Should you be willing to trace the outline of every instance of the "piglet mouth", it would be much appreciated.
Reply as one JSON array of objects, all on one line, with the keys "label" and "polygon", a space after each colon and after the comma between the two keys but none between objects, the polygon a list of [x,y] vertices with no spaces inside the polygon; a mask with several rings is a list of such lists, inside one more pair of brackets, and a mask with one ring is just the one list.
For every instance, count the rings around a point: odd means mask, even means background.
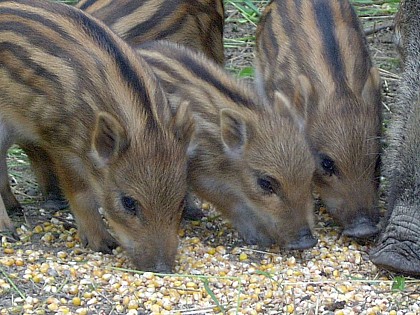
[{"label": "piglet mouth", "polygon": [[128,248],[123,246],[131,262],[133,266],[134,264],[135,269],[141,271],[168,274],[172,273],[175,265],[175,255],[165,255],[162,249],[155,251],[143,251],[132,247]]},{"label": "piglet mouth", "polygon": [[286,249],[293,250],[303,250],[308,249],[313,247],[317,244],[318,240],[317,238],[313,236],[311,230],[308,228],[304,228],[299,231],[296,239],[290,242],[286,245]]},{"label": "piglet mouth", "polygon": [[378,226],[370,218],[366,217],[360,217],[355,220],[349,225],[345,227],[342,233],[342,235],[358,239],[366,239],[371,238],[379,234],[380,230]]},{"label": "piglet mouth", "polygon": [[[156,273],[169,274],[173,272],[174,265],[175,263],[175,259],[172,261],[167,260],[169,259],[165,259],[154,257],[150,259],[146,260],[145,261],[144,257],[137,255],[133,256],[133,255],[128,256],[130,257],[131,261],[137,270]],[[141,257],[144,259],[139,259],[139,257]]]},{"label": "piglet mouth", "polygon": [[275,244],[274,240],[270,237],[262,233],[260,234],[246,235],[242,235],[242,237],[244,240],[248,245],[257,245],[263,247],[269,247]]}]

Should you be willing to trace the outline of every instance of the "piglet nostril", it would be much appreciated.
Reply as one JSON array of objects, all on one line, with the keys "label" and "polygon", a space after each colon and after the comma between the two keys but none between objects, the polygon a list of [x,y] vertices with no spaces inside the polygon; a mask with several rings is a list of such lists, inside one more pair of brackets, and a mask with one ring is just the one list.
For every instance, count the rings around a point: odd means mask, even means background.
[{"label": "piglet nostril", "polygon": [[172,273],[172,267],[169,265],[162,262],[158,262],[157,264],[147,270],[147,271],[151,271],[157,273],[163,273],[165,274]]},{"label": "piglet nostril", "polygon": [[370,219],[366,217],[359,217],[351,224],[344,229],[343,234],[343,235],[354,238],[367,238],[372,237],[376,235],[380,232],[380,230],[374,222]]},{"label": "piglet nostril", "polygon": [[304,228],[299,231],[299,232],[297,236],[297,239],[289,243],[286,247],[287,249],[294,250],[302,250],[314,247],[317,243],[318,239],[313,236],[311,230],[308,228]]}]

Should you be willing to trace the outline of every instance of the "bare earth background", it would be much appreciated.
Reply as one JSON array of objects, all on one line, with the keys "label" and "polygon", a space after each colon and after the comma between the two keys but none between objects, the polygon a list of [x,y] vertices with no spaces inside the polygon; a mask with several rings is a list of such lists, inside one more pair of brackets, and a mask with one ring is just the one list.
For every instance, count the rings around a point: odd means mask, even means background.
[{"label": "bare earth background", "polygon": [[[207,216],[200,221],[183,222],[180,234],[180,246],[175,275],[159,275],[134,271],[124,253],[117,249],[113,255],[103,255],[80,247],[72,215],[67,210],[51,213],[40,208],[41,197],[25,156],[18,148],[12,148],[8,162],[14,191],[25,206],[24,216],[12,216],[23,240],[14,243],[3,235],[0,252],[0,314],[234,314],[420,314],[419,281],[378,270],[368,259],[368,253],[373,243],[368,242],[361,244],[340,235],[340,229],[334,224],[322,205],[317,206],[317,222],[315,232],[320,240],[315,248],[302,252],[282,250],[278,248],[261,248],[245,245],[234,231],[209,204],[202,203]],[[255,28],[252,17],[240,13],[230,0],[226,5],[225,45],[226,69],[244,78],[252,74],[253,51]],[[380,67],[383,80],[385,127],[393,105],[399,70],[399,59],[392,43],[390,30],[386,29],[368,36],[373,60]],[[366,28],[392,22],[393,14],[366,17],[362,10],[360,14]],[[253,4],[262,9],[267,1],[254,1]],[[383,1],[377,1],[379,6],[387,6]]]}]

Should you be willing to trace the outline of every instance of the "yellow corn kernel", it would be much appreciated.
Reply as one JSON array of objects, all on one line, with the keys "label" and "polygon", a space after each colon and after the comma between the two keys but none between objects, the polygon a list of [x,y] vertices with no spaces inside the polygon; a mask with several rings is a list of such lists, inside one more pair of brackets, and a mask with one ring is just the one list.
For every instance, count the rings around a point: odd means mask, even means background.
[{"label": "yellow corn kernel", "polygon": [[248,255],[245,253],[241,253],[239,256],[239,260],[242,261],[247,260],[248,259]]}]

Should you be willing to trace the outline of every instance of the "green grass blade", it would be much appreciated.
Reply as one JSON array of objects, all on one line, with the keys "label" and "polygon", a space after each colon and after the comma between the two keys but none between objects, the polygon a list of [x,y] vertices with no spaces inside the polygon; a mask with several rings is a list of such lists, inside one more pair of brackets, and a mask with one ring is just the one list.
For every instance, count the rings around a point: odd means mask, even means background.
[{"label": "green grass blade", "polygon": [[0,265],[0,271],[13,288],[19,295],[22,299],[26,299],[26,298],[25,294],[21,291],[19,289],[16,285]]},{"label": "green grass blade", "polygon": [[203,284],[206,291],[210,296],[217,306],[222,312],[224,314],[226,314],[226,311],[219,301],[214,293],[209,286],[209,282],[208,279],[202,279]]}]

